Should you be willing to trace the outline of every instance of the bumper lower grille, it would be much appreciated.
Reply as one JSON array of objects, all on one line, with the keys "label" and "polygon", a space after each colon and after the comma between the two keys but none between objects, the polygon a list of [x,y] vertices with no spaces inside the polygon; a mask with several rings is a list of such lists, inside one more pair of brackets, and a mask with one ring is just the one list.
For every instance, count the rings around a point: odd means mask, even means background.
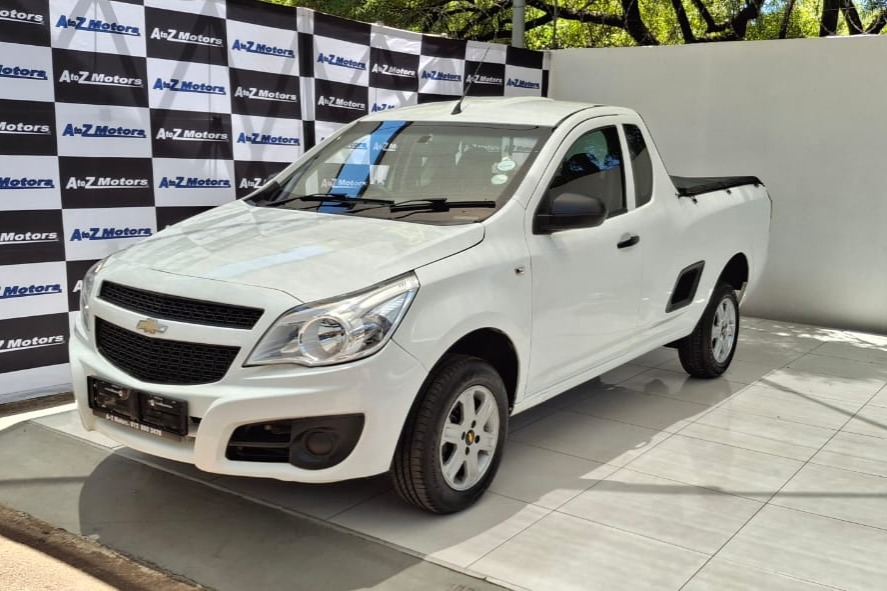
[{"label": "bumper lower grille", "polygon": [[212,345],[150,338],[119,327],[100,318],[95,318],[97,345],[99,352],[115,366],[142,381],[151,383],[187,385],[204,384],[219,381],[226,373],[239,351],[238,347]]},{"label": "bumper lower grille", "polygon": [[248,329],[252,328],[263,314],[261,309],[198,300],[148,291],[105,281],[102,286],[99,298],[126,309],[165,319],[219,327]]}]

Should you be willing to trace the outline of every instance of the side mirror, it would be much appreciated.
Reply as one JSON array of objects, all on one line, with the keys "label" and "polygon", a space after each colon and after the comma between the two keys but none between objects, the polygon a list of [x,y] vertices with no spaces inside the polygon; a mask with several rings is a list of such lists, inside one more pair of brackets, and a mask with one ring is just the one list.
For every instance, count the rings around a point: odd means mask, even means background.
[{"label": "side mirror", "polygon": [[563,193],[554,197],[550,204],[550,212],[537,214],[534,221],[534,234],[550,234],[558,231],[570,229],[595,227],[603,223],[607,216],[607,209],[605,205],[599,198],[572,193]]}]

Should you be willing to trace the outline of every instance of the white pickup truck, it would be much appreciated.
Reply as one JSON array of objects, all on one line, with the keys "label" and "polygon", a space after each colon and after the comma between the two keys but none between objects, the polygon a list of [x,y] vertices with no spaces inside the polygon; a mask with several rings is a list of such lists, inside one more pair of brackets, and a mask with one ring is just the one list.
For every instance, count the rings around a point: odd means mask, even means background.
[{"label": "white pickup truck", "polygon": [[689,179],[668,176],[642,119],[630,109],[534,98],[466,99],[460,104],[436,103],[371,114],[339,130],[250,196],[195,216],[95,265],[84,278],[79,319],[70,346],[73,380],[82,423],[132,448],[216,473],[315,483],[364,477],[390,471],[399,495],[428,512],[456,512],[477,500],[493,479],[505,449],[508,418],[664,344],[677,347],[683,367],[693,376],[712,379],[727,370],[737,345],[740,294],[759,279],[767,252],[771,203],[766,190],[755,177]]}]

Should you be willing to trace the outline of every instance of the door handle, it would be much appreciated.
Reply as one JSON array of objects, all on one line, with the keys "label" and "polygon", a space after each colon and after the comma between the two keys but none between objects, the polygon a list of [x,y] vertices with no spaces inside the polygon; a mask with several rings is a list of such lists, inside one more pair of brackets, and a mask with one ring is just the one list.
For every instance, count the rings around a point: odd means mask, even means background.
[{"label": "door handle", "polygon": [[617,244],[617,248],[620,249],[627,248],[635,245],[640,242],[640,238],[638,235],[628,234],[624,234],[620,240]]}]

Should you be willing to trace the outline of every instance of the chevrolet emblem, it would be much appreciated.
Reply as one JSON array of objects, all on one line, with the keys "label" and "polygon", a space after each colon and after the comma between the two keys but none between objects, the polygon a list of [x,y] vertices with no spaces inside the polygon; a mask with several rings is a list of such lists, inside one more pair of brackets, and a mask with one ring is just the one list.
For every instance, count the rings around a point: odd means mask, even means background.
[{"label": "chevrolet emblem", "polygon": [[168,327],[160,323],[156,319],[147,318],[139,321],[136,326],[137,329],[149,334],[165,333]]}]

